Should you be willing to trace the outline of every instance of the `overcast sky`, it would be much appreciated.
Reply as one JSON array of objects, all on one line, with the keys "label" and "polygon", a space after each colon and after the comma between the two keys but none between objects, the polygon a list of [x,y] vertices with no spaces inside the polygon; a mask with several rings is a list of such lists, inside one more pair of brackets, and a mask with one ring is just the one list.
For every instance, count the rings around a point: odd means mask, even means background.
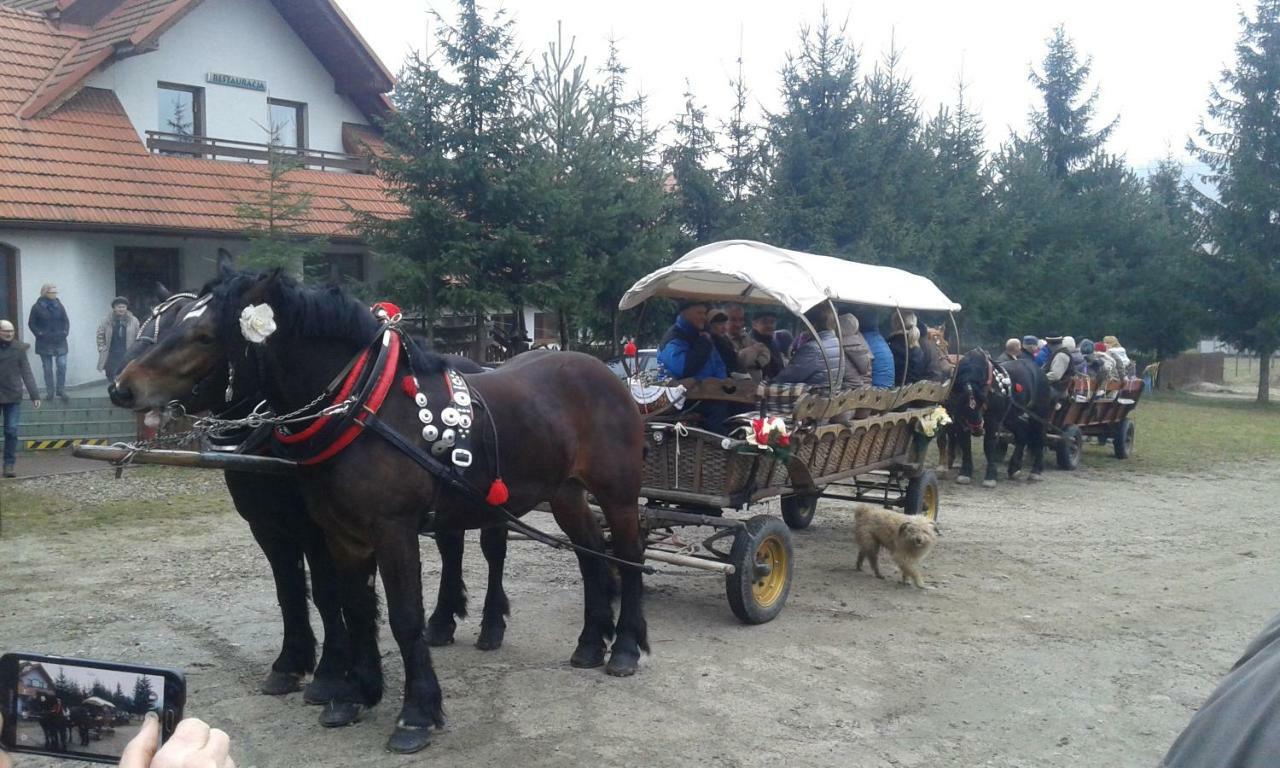
[{"label": "overcast sky", "polygon": [[[923,109],[931,114],[943,102],[952,103],[962,69],[970,98],[986,120],[988,145],[995,147],[1012,129],[1023,130],[1035,93],[1027,78],[1029,66],[1044,57],[1044,44],[1056,24],[1063,22],[1081,54],[1092,55],[1100,118],[1121,117],[1108,148],[1126,155],[1131,165],[1143,169],[1170,152],[1185,160],[1184,144],[1204,110],[1209,84],[1231,60],[1241,6],[1237,0],[1056,0],[902,0],[883,2],[829,0],[826,5],[832,18],[848,22],[848,34],[861,50],[863,72],[869,71],[895,38]],[[635,0],[627,3],[592,0],[508,0],[485,8],[504,7],[516,20],[518,38],[526,53],[540,54],[562,20],[566,40],[573,35],[592,69],[602,63],[610,34],[619,39],[624,63],[631,68],[632,85],[650,95],[654,116],[666,122],[681,109],[686,78],[714,121],[726,117],[731,100],[727,79],[735,70],[741,42],[746,78],[756,103],[770,109],[777,105],[778,73],[787,51],[795,48],[800,26],[818,19],[823,0]],[[429,6],[451,17],[456,6],[447,0],[337,0],[340,5],[394,73],[408,50],[423,47]]]}]

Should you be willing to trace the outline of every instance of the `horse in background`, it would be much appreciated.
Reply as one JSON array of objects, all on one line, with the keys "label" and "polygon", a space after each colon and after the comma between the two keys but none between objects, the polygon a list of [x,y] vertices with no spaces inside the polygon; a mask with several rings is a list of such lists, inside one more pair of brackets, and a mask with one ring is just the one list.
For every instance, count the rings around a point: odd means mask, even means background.
[{"label": "horse in background", "polygon": [[987,465],[982,486],[990,488],[996,485],[997,467],[1003,456],[999,441],[1001,429],[1007,430],[1013,438],[1014,448],[1006,473],[1011,480],[1021,470],[1025,451],[1030,450],[1032,466],[1029,479],[1038,481],[1042,477],[1046,426],[1051,410],[1050,388],[1042,370],[1026,359],[996,364],[985,350],[974,349],[962,357],[957,367],[953,387],[946,406],[953,419],[939,445],[944,470],[950,471],[958,447],[961,457],[961,467],[955,482],[959,484],[970,484],[974,471],[971,437],[981,436]]}]

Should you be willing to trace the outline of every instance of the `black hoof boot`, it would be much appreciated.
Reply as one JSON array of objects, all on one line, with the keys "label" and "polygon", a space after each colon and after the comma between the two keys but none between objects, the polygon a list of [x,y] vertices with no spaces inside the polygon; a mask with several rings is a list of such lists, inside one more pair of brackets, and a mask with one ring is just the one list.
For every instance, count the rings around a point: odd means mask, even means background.
[{"label": "black hoof boot", "polygon": [[498,624],[482,624],[480,633],[475,645],[477,649],[485,651],[492,651],[501,648],[504,640],[505,632],[505,626]]},{"label": "black hoof boot", "polygon": [[597,668],[605,664],[605,647],[601,645],[580,643],[571,657],[570,664],[576,668]]},{"label": "black hoof boot", "polygon": [[322,705],[330,702],[337,698],[344,684],[341,678],[335,677],[315,677],[303,690],[303,702],[310,705]]},{"label": "black hoof boot", "polygon": [[428,645],[432,647],[441,647],[453,644],[456,627],[455,622],[439,623],[428,622],[425,634]]},{"label": "black hoof boot", "polygon": [[349,702],[331,701],[325,704],[319,719],[322,726],[329,728],[341,727],[353,724],[360,721],[365,708],[359,703]]},{"label": "black hoof boot", "polygon": [[638,671],[639,661],[639,652],[624,650],[614,650],[610,657],[606,670],[607,674],[617,677],[626,677],[634,675]]},{"label": "black hoof boot", "polygon": [[289,673],[272,670],[261,683],[260,690],[265,695],[278,696],[288,694],[301,690],[304,675],[297,673]]},{"label": "black hoof boot", "polygon": [[409,727],[398,724],[386,744],[386,748],[389,752],[401,754],[417,753],[431,744],[430,727]]}]

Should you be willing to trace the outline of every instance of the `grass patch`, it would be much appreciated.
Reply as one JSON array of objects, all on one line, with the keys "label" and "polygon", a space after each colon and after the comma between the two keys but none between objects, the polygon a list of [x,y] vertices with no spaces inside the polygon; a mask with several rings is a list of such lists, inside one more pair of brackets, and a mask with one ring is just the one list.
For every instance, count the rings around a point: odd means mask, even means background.
[{"label": "grass patch", "polygon": [[1086,444],[1085,459],[1091,468],[1117,470],[1139,470],[1152,472],[1197,470],[1232,463],[1280,456],[1280,404],[1259,405],[1251,401],[1211,398],[1179,393],[1145,394],[1132,415],[1136,428],[1134,456],[1124,461],[1102,459],[1113,455],[1111,446],[1099,447],[1089,439]]},{"label": "grass patch", "polygon": [[128,470],[118,481],[111,471],[79,473],[4,483],[0,488],[0,524],[5,538],[36,535],[52,535],[100,527],[123,528],[152,525],[180,519],[228,513],[234,510],[219,472],[161,467],[141,467]]}]

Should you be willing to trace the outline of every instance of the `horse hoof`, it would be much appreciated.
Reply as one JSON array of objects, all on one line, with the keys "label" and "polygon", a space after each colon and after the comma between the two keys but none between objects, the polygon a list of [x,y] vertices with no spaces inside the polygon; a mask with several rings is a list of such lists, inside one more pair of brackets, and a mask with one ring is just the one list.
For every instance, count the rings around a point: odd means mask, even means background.
[{"label": "horse hoof", "polygon": [[971,484],[972,480],[971,476],[961,475],[956,478],[955,482],[959,485],[967,485]]},{"label": "horse hoof", "polygon": [[491,651],[500,649],[504,639],[505,629],[501,627],[494,627],[482,626],[480,634],[475,644],[476,648],[483,651]]},{"label": "horse hoof", "polygon": [[987,488],[995,488],[997,484],[995,480],[984,480],[982,483],[982,487]]},{"label": "horse hoof", "polygon": [[570,661],[572,667],[585,669],[601,667],[605,662],[605,649],[602,647],[589,647],[579,646],[572,655]]},{"label": "horse hoof", "polygon": [[264,679],[259,690],[264,694],[274,696],[284,695],[298,691],[302,689],[302,681],[304,676],[300,674],[280,672],[273,670]]},{"label": "horse hoof", "polygon": [[454,636],[456,625],[440,625],[428,623],[425,634],[426,640],[429,647],[441,647],[450,645],[455,642]]},{"label": "horse hoof", "polygon": [[418,752],[430,745],[430,727],[413,727],[398,725],[386,743],[387,751],[400,754],[409,754]]},{"label": "horse hoof", "polygon": [[1043,476],[1038,473],[1032,473],[1028,476],[1028,480],[1034,482],[1043,481]]},{"label": "horse hoof", "polygon": [[611,656],[605,671],[611,676],[618,677],[628,677],[633,675],[637,672],[639,663],[639,653],[615,651]]},{"label": "horse hoof", "polygon": [[319,719],[321,725],[328,728],[342,727],[359,722],[362,717],[364,708],[360,703],[331,701],[326,703]]},{"label": "horse hoof", "polygon": [[343,682],[340,678],[316,677],[303,689],[303,702],[310,705],[324,705],[336,699],[343,686]]}]

